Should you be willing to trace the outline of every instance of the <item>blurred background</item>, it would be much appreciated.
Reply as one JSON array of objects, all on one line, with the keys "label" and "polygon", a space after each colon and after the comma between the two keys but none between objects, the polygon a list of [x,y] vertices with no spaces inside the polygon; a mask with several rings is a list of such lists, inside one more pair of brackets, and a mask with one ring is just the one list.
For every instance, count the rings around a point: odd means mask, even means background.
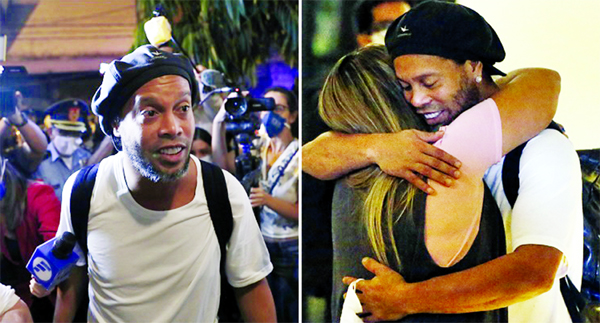
[{"label": "blurred background", "polygon": [[[500,37],[507,53],[505,61],[495,65],[504,72],[525,67],[545,67],[558,71],[562,78],[562,87],[558,109],[555,120],[564,126],[576,149],[588,149],[600,147],[600,104],[596,98],[595,92],[600,86],[600,1],[594,0],[506,0],[502,1],[484,0],[457,0],[456,2],[472,8],[484,17],[492,26]],[[303,71],[303,117],[312,118],[316,112],[316,92],[333,63],[344,54],[357,47],[355,33],[357,29],[353,14],[356,1],[303,1],[302,39]],[[322,131],[310,122],[303,122],[303,142],[309,141]]]},{"label": "blurred background", "polygon": [[25,66],[28,75],[13,79],[11,86],[22,92],[25,105],[35,113],[64,98],[79,98],[89,103],[101,80],[100,65],[121,57],[140,45],[149,43],[143,29],[144,23],[150,19],[157,5],[161,5],[173,29],[173,36],[179,44],[201,68],[218,70],[237,85],[258,95],[268,87],[278,85],[290,89],[295,89],[298,76],[298,1],[222,1],[206,0],[194,1],[116,0],[88,1],[68,0],[0,0],[0,66]]}]

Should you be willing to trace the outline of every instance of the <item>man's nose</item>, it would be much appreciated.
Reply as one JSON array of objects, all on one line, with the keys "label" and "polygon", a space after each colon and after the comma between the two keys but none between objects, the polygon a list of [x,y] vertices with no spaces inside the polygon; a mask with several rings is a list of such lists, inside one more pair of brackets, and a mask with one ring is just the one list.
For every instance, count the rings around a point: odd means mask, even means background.
[{"label": "man's nose", "polygon": [[408,100],[415,108],[422,108],[427,106],[431,101],[432,100],[430,96],[424,91],[414,90],[411,96]]},{"label": "man's nose", "polygon": [[172,112],[167,112],[163,114],[161,122],[160,135],[172,136],[176,136],[181,134],[182,130],[181,125],[181,120]]}]

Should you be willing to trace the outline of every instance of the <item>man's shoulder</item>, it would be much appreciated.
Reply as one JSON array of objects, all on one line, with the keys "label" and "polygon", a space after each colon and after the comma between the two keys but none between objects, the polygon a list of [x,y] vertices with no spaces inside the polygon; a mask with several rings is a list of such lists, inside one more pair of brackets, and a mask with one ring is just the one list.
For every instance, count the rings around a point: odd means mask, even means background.
[{"label": "man's shoulder", "polygon": [[534,145],[559,145],[557,144],[564,145],[568,145],[572,146],[571,142],[568,138],[568,136],[555,129],[545,129],[528,141],[527,146]]},{"label": "man's shoulder", "polygon": [[[97,166],[98,168],[96,174],[96,178],[101,178],[101,180],[105,180],[112,175],[109,171],[113,169],[113,164],[117,161],[118,155],[112,155],[107,157],[102,160],[97,164],[85,166],[90,167]],[[86,167],[81,167],[83,168],[77,170],[70,174],[64,185],[65,188],[69,187],[69,191],[74,184],[77,177],[80,173]],[[98,180],[95,181],[98,182]]]},{"label": "man's shoulder", "polygon": [[[527,142],[519,160],[520,165],[519,170],[519,174],[525,174],[538,173],[547,171],[552,172],[559,172],[578,167],[579,163],[578,156],[573,144],[565,135],[554,129],[545,129]],[[505,159],[504,157],[501,161],[491,166],[487,171],[484,178],[490,188],[498,185],[502,180],[502,175]],[[529,165],[532,167],[523,167],[523,165]]]},{"label": "man's shoulder", "polygon": [[533,160],[544,160],[549,163],[558,160],[565,162],[578,162],[577,154],[574,145],[565,135],[554,129],[546,129],[530,140],[526,145],[523,151],[521,159],[526,161]]}]

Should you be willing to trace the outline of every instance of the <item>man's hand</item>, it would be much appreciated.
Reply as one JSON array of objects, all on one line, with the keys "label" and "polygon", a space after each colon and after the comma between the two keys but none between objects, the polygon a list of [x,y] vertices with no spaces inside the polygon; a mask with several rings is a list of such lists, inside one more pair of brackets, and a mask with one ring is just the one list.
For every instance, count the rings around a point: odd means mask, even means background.
[{"label": "man's hand", "polygon": [[26,108],[23,103],[23,97],[21,93],[22,92],[17,91],[14,93],[15,105],[14,110],[7,116],[6,116],[10,122],[14,125],[18,125],[23,124],[24,121],[22,116],[21,111],[26,109]]},{"label": "man's hand", "polygon": [[382,171],[389,175],[404,178],[418,188],[430,194],[435,191],[418,175],[420,174],[445,186],[451,186],[454,179],[460,176],[458,169],[461,165],[459,160],[442,150],[428,143],[438,141],[443,135],[442,131],[431,133],[415,130],[405,130],[400,132],[392,134],[385,134],[386,137],[378,138],[379,144],[370,145],[369,154],[374,162],[380,167]]},{"label": "man's hand", "polygon": [[[357,295],[362,305],[364,315],[360,315],[364,321],[370,322],[379,321],[394,321],[402,318],[409,314],[399,296],[406,292],[408,285],[400,274],[371,258],[365,258],[361,261],[364,267],[377,276],[369,280],[365,280],[359,281],[356,285]],[[358,278],[352,277],[343,277],[344,284],[350,284]]]},{"label": "man's hand", "polygon": [[422,175],[443,185],[447,186],[452,185],[453,179],[461,176],[457,169],[462,165],[456,158],[429,143],[442,139],[443,132],[430,133],[414,130],[405,130],[397,133],[347,134],[330,131],[324,133],[302,146],[303,156],[302,167],[303,171],[321,180],[330,180],[337,179],[353,171],[376,164],[387,174],[405,179],[420,189],[430,194],[435,191],[418,175]]}]

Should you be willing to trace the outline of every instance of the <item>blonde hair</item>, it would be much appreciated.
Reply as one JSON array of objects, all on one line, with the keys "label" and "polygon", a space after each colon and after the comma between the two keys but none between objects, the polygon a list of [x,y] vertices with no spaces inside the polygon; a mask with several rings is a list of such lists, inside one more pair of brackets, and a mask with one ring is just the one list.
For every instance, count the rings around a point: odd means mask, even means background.
[{"label": "blonde hair", "polygon": [[[352,134],[361,133],[386,133],[399,132],[405,129],[414,129],[427,130],[427,126],[408,105],[404,99],[402,89],[396,78],[395,73],[385,47],[378,45],[372,45],[357,50],[341,58],[329,73],[319,97],[319,113],[325,123],[335,131]],[[375,164],[347,176],[347,183],[364,195],[364,207],[361,214],[372,249],[380,262],[391,265],[387,255],[388,250],[386,246],[391,245],[397,265],[401,264],[393,233],[393,225],[407,212],[412,212],[412,203],[417,189],[403,179],[387,175]]]}]

